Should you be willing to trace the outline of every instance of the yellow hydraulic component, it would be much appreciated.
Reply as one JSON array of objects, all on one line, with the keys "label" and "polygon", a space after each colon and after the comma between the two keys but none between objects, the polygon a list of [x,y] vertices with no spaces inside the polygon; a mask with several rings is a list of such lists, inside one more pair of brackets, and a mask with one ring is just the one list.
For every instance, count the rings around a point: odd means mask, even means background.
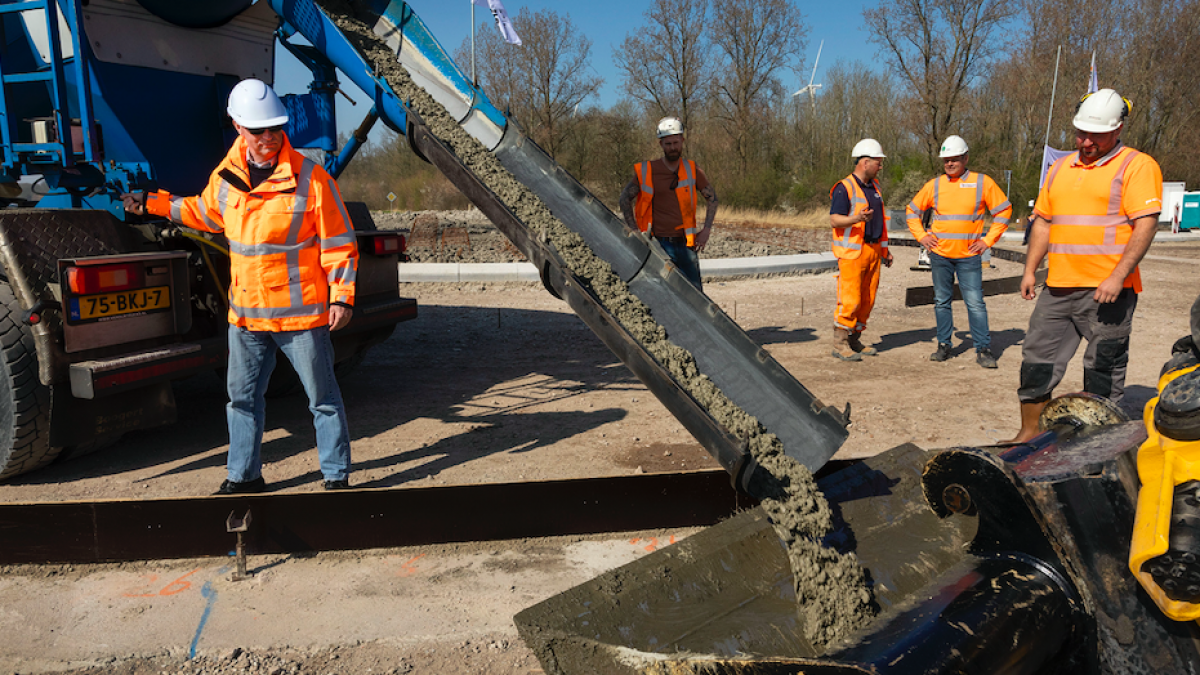
[{"label": "yellow hydraulic component", "polygon": [[1177,379],[1198,370],[1200,364],[1193,363],[1163,374],[1158,384],[1159,395],[1146,404],[1144,415],[1148,438],[1138,450],[1137,464],[1141,485],[1139,493],[1129,561],[1130,570],[1164,614],[1176,621],[1200,619],[1200,549],[1192,545],[1200,529],[1179,528],[1172,542],[1172,522],[1184,519],[1190,521],[1184,525],[1200,524],[1200,508],[1195,503],[1196,492],[1176,488],[1191,481],[1200,481],[1200,440],[1182,440],[1165,435],[1162,430],[1180,436],[1169,429],[1160,429],[1161,411],[1156,412],[1166,388]]}]

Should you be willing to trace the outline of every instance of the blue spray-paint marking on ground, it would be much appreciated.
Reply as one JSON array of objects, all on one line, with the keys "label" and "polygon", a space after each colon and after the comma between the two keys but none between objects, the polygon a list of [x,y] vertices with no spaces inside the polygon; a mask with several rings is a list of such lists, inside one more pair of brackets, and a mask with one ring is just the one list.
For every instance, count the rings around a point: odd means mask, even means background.
[{"label": "blue spray-paint marking on ground", "polygon": [[217,596],[216,592],[212,587],[212,581],[210,580],[203,585],[201,592],[202,597],[206,599],[206,605],[201,617],[190,647],[189,660],[196,657],[197,646],[201,636],[216,600]]}]

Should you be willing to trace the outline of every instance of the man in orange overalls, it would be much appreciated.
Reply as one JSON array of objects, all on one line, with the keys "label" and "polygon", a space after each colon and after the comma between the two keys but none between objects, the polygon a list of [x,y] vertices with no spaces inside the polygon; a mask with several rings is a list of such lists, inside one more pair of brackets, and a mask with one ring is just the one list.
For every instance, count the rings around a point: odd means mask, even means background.
[{"label": "man in orange overalls", "polygon": [[350,442],[345,409],[334,374],[330,331],[345,327],[352,317],[358,256],[355,236],[335,182],[323,168],[293,149],[282,130],[289,117],[276,93],[260,80],[246,79],[233,88],[227,109],[239,136],[199,197],[177,197],[165,192],[123,195],[126,209],[135,214],[149,213],[169,218],[173,223],[226,236],[232,265],[229,303],[228,422],[231,441],[227,461],[228,476],[216,494],[257,493],[267,488],[262,473],[261,447],[265,418],[265,393],[279,350],[288,357],[306,391],[313,418],[325,490],[349,488]]},{"label": "man in orange overalls", "polygon": [[863,355],[877,355],[877,349],[862,344],[860,336],[866,325],[875,301],[881,265],[890,267],[892,260],[887,241],[887,219],[877,178],[885,157],[880,144],[875,139],[863,139],[853,149],[854,171],[831,189],[830,223],[833,229],[833,252],[838,260],[837,295],[833,356],[844,361],[860,361]]},{"label": "man in orange overalls", "polygon": [[[1119,137],[1131,104],[1111,89],[1102,89],[1083,98],[1074,118],[1077,152],[1057,161],[1048,171],[1036,203],[1021,289],[1024,299],[1038,298],[1024,343],[1018,396],[1021,407],[1021,429],[1012,442],[1024,442],[1037,435],[1039,417],[1083,338],[1088,342],[1083,361],[1084,390],[1120,402],[1123,396],[1133,315],[1142,286],[1137,266],[1153,241],[1161,208],[1162,176],[1158,163],[1152,157],[1123,145]],[[1036,295],[1035,271],[1048,255],[1046,291]]]}]

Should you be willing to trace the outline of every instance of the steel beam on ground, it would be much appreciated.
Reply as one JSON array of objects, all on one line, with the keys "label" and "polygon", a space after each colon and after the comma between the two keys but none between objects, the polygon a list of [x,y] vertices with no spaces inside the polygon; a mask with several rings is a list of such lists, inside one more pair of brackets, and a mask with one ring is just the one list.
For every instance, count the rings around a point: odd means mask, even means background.
[{"label": "steel beam on ground", "polygon": [[711,525],[757,503],[733,490],[728,473],[716,469],[693,472],[524,483],[487,484],[416,488],[358,489],[330,492],[215,496],[177,499],[0,504],[0,564],[33,563],[86,563],[231,555],[236,542],[227,530],[228,514],[253,512],[253,523],[243,535],[248,555],[360,549]]}]

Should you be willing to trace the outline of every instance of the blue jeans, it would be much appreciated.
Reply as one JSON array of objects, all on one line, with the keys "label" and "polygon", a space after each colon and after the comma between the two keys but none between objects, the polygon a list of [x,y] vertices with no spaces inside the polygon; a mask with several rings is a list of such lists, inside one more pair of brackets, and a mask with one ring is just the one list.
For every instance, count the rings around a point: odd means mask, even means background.
[{"label": "blue jeans", "polygon": [[699,261],[697,252],[692,248],[688,247],[685,243],[656,237],[657,240],[670,260],[674,263],[681,273],[698,289],[702,290],[702,286]]},{"label": "blue jeans", "polygon": [[953,293],[953,284],[955,275],[967,310],[970,332],[977,352],[990,348],[990,335],[986,308],[983,298],[981,257],[977,255],[965,258],[948,258],[931,252],[930,258],[935,296],[935,310],[937,339],[939,344],[950,344],[954,328],[951,304]]},{"label": "blue jeans", "polygon": [[228,334],[229,354],[227,389],[230,401],[227,407],[230,446],[227,461],[228,480],[236,482],[252,481],[261,475],[261,448],[265,418],[265,394],[270,377],[276,365],[277,352],[282,351],[292,364],[309,398],[309,408],[313,415],[321,470],[325,480],[348,480],[350,469],[350,442],[346,414],[333,369],[333,351],[328,327],[282,332],[253,331],[230,325]]}]

